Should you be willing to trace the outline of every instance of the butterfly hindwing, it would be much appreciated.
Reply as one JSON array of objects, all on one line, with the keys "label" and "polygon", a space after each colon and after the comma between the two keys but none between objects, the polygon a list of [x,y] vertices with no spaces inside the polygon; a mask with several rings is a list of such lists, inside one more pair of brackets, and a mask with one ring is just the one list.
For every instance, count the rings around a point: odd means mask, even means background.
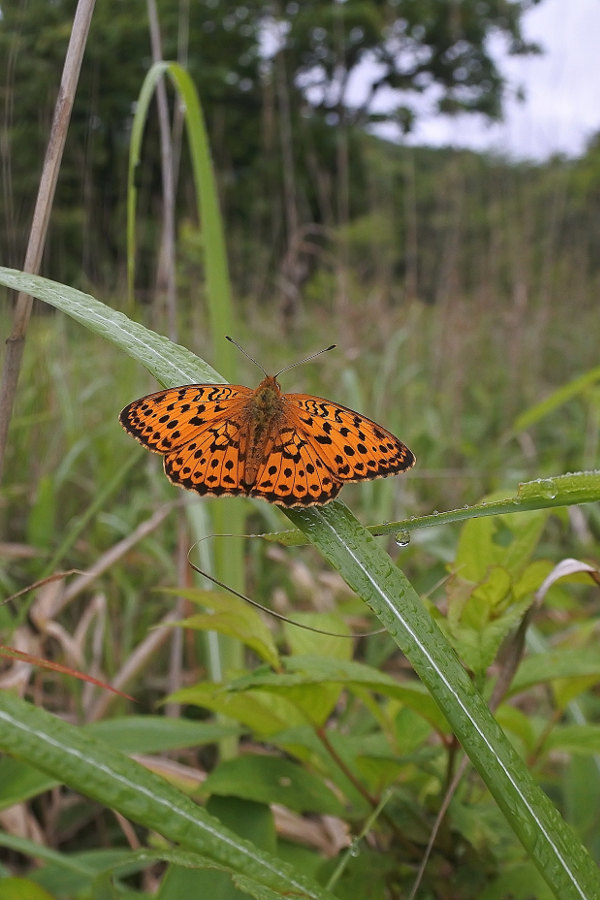
[{"label": "butterfly hindwing", "polygon": [[255,483],[250,493],[272,502],[290,506],[304,506],[327,503],[336,496],[342,486],[342,482],[335,478],[309,440],[295,427],[285,424],[280,429],[274,444],[267,458],[257,472]]},{"label": "butterfly hindwing", "polygon": [[414,464],[415,456],[398,438],[376,423],[350,409],[322,398],[299,394],[286,394],[285,398],[298,423],[298,428],[317,452],[334,477],[342,482],[352,482],[383,477],[406,470]]},{"label": "butterfly hindwing", "polygon": [[238,421],[232,418],[219,421],[208,425],[187,444],[165,455],[164,467],[167,477],[175,484],[202,494],[209,494],[217,496],[247,494],[249,489],[242,483],[243,473],[243,463],[246,452],[246,436]]}]

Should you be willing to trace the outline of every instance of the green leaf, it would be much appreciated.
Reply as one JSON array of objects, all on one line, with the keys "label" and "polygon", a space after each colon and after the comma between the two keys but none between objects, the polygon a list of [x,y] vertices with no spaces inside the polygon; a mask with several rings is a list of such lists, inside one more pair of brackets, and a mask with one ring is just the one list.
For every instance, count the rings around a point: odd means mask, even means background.
[{"label": "green leaf", "polygon": [[[231,291],[228,270],[223,225],[219,207],[217,188],[213,169],[207,132],[197,90],[189,73],[179,63],[162,61],[154,64],[148,72],[140,91],[132,127],[128,179],[128,277],[130,299],[133,291],[133,272],[135,253],[135,210],[136,198],[135,179],[136,169],[139,164],[142,141],[148,110],[157,85],[165,74],[169,77],[181,101],[184,112],[194,179],[198,218],[203,230],[203,259],[206,276],[206,291],[213,341],[229,333],[234,318],[231,309]],[[230,344],[223,342],[219,349],[219,360],[229,372],[233,371],[234,350]],[[210,377],[201,381],[213,381]]]},{"label": "green leaf", "polygon": [[[556,509],[567,506],[600,501],[600,470],[592,470],[554,476],[527,482],[520,483],[514,496],[491,500],[485,500],[470,506],[466,505],[458,509],[421,516],[413,516],[408,519],[372,526],[367,529],[372,535],[400,534],[404,536],[418,529],[462,522],[467,522],[473,519],[545,509]],[[301,545],[307,542],[306,536],[295,530],[270,533],[262,535],[263,539],[289,546]]]},{"label": "green leaf", "polygon": [[578,755],[587,755],[600,754],[600,725],[575,724],[571,725],[560,725],[554,728],[547,736],[544,742],[545,751],[555,750]]},{"label": "green leaf", "polygon": [[[84,731],[110,743],[114,748],[126,753],[139,753],[148,754],[212,743],[240,733],[240,727],[231,724],[174,719],[163,716],[125,716],[81,726]],[[27,800],[55,787],[56,780],[16,759],[5,757],[0,760],[0,809],[4,809]]]},{"label": "green leaf", "polygon": [[[353,646],[352,633],[342,618],[335,614],[300,612],[292,613],[293,623],[284,623],[284,631],[287,645],[292,656],[301,656],[308,655],[341,660],[351,660],[353,652]],[[307,629],[311,628],[331,632],[331,634],[322,634]],[[338,638],[337,634],[347,636]]]},{"label": "green leaf", "polygon": [[523,616],[535,598],[535,591],[548,573],[548,565],[544,563],[529,564],[529,560],[537,545],[548,515],[545,510],[516,515],[472,520],[462,527],[455,561],[452,566],[455,573],[446,584],[448,615],[446,620],[440,619],[441,626],[449,635],[454,647],[468,669],[478,677],[483,676],[495,658],[502,643],[510,631],[518,626]]},{"label": "green leaf", "polygon": [[0,880],[0,900],[53,900],[52,895],[38,885],[27,879],[14,877]]},{"label": "green leaf", "polygon": [[462,579],[478,584],[487,578],[490,568],[495,566],[503,569],[514,578],[524,570],[538,542],[548,517],[547,511],[536,511],[514,516],[503,515],[492,518],[474,519],[466,523],[461,530],[455,561],[453,567]]},{"label": "green leaf", "polygon": [[163,701],[194,705],[220,714],[243,724],[259,736],[266,737],[291,725],[305,723],[305,718],[293,703],[281,696],[271,696],[259,690],[247,690],[237,693],[228,690],[220,683],[203,682],[190,687],[178,690]]},{"label": "green leaf", "polygon": [[361,691],[368,690],[398,700],[416,711],[430,722],[438,731],[447,732],[449,727],[439,708],[421,684],[409,681],[399,682],[376,669],[357,662],[310,656],[283,658],[284,672],[275,673],[259,671],[237,679],[229,684],[228,691],[244,691],[260,688],[300,706],[304,711],[302,722],[307,715],[309,720],[319,725],[325,713],[318,702],[318,695],[323,685],[332,684],[342,686],[351,691]]},{"label": "green leaf", "polygon": [[246,754],[235,759],[224,761],[209,775],[202,787],[202,794],[218,794],[224,796],[233,796],[267,804],[278,803],[299,813],[313,813],[344,817],[345,809],[323,782],[322,778],[314,776],[298,765],[288,760],[272,756]]},{"label": "green leaf", "polygon": [[579,648],[572,648],[568,647],[538,654],[528,656],[521,663],[510,688],[509,695],[512,696],[539,684],[555,681],[561,679],[591,679],[592,682],[600,680],[600,657],[596,648],[591,647]]},{"label": "green leaf", "polygon": [[272,667],[279,668],[279,656],[271,633],[260,617],[259,613],[245,601],[233,595],[215,591],[190,588],[192,589],[168,589],[168,593],[187,598],[194,603],[215,610],[211,613],[194,615],[171,625],[206,631],[216,631],[234,638],[249,647],[262,659]]},{"label": "green leaf", "polygon": [[125,753],[136,753],[151,754],[190,747],[197,747],[216,742],[224,738],[239,734],[239,728],[231,724],[215,722],[206,722],[182,718],[175,719],[162,716],[145,715],[141,716],[129,715],[98,722],[83,726],[85,731],[102,740]]},{"label": "green leaf", "polygon": [[513,434],[517,434],[533,425],[581,393],[600,380],[600,365],[574,379],[567,384],[562,386],[542,401],[518,416],[513,425]]},{"label": "green leaf", "polygon": [[489,886],[485,888],[479,895],[479,900],[524,900],[550,900],[554,895],[544,883],[542,876],[530,863],[510,865],[505,872]]},{"label": "green leaf", "polygon": [[[216,383],[225,381],[216,371],[183,346],[174,344],[167,338],[147,329],[89,295],[75,289],[38,276],[31,275],[0,267],[0,283],[15,290],[22,290],[66,313],[72,318],[142,363],[148,370],[165,387],[197,382]],[[119,398],[115,396],[115,406],[119,405]]]}]

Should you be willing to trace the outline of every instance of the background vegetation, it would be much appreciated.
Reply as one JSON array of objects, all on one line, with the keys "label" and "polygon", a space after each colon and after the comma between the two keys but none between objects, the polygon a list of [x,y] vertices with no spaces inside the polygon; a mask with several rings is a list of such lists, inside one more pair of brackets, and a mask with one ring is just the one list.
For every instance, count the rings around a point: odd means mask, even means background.
[{"label": "background vegetation", "polygon": [[[442,108],[501,113],[502,81],[486,51],[485,35],[500,30],[515,52],[531,52],[519,36],[523,3],[230,4],[159,4],[165,56],[186,62],[203,103],[222,206],[233,286],[235,336],[271,372],[335,339],[339,350],[284,377],[284,389],[317,393],[362,410],[400,435],[417,454],[419,466],[406,477],[346,488],[343,499],[364,523],[392,522],[515,492],[518,482],[597,467],[600,400],[596,371],[599,273],[600,142],[592,141],[582,159],[521,163],[463,151],[402,147],[376,138],[372,105],[349,106],[346,85],[362,59],[377,59],[383,86],[402,88],[401,102],[386,116],[410,129],[416,93],[435,83]],[[45,584],[38,594],[1,608],[6,643],[105,680],[135,695],[135,704],[59,674],[16,664],[6,672],[5,686],[18,685],[36,704],[79,724],[91,723],[113,748],[147,755],[146,764],[204,802],[220,820],[342,896],[407,896],[460,753],[445,719],[415,680],[387,634],[349,642],[265,624],[233,599],[189,593],[192,577],[184,555],[197,536],[210,534],[213,503],[181,497],[117,426],[118,409],[155,386],[138,364],[64,317],[38,307],[30,329],[5,472],[0,512],[6,563],[0,574],[6,596],[46,576],[72,569],[93,574]],[[125,309],[127,160],[134,104],[151,59],[145,4],[104,2],[96,10],[52,219],[43,272]],[[514,633],[545,579],[564,557],[584,558],[596,570],[600,521],[597,504],[426,529],[388,544],[486,698],[506,664],[505,638]],[[539,782],[598,862],[598,599],[588,575],[544,592],[526,658],[496,715]],[[88,897],[110,883],[116,895],[180,897],[185,889],[229,896],[229,876],[186,868],[190,859],[170,857],[164,840],[4,758],[2,807],[21,802],[17,819],[4,817],[1,840],[12,852],[2,876],[20,875],[57,897]],[[20,267],[74,4],[2,5],[4,203],[0,232],[0,260]],[[453,798],[417,896],[443,898],[552,896],[483,785],[467,773]],[[244,547],[246,592],[253,598],[326,631],[375,628],[359,600],[313,551],[250,540]],[[176,326],[181,342],[212,362],[218,352],[207,326],[204,243],[178,107],[170,93],[177,191]],[[134,317],[167,330],[159,128],[149,119],[138,176],[138,242]],[[199,599],[221,614],[220,631],[245,642],[245,652],[221,675],[209,620],[196,616],[186,631],[152,627],[194,614]],[[239,515],[243,532],[273,531],[287,526],[274,507],[218,500],[223,520]],[[205,566],[229,551],[214,539],[196,549]],[[241,359],[239,381],[253,385],[259,376]],[[289,678],[269,682],[258,662]],[[10,331],[10,303],[5,303],[2,332]],[[176,600],[156,587],[177,587]],[[157,707],[176,688],[188,690]],[[136,851],[149,844],[151,861]]]}]

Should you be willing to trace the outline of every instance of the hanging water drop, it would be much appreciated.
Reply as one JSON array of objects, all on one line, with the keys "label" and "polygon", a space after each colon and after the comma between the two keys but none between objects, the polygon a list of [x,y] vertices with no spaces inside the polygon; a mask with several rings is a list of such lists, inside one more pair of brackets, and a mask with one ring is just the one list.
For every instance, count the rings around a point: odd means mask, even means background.
[{"label": "hanging water drop", "polygon": [[397,546],[402,548],[408,546],[410,542],[410,533],[406,530],[402,530],[397,532],[395,536],[395,542]]}]

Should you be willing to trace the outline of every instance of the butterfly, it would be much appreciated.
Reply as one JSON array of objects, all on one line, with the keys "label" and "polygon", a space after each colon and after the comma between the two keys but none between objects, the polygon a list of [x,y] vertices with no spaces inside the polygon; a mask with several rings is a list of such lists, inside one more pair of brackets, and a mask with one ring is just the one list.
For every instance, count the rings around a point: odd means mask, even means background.
[{"label": "butterfly", "polygon": [[[162,454],[165,473],[171,482],[202,495],[240,495],[259,498],[288,507],[326,504],[337,495],[344,483],[385,477],[407,470],[415,464],[415,457],[405,444],[381,426],[347,407],[316,396],[282,393],[277,377],[290,366],[271,376],[267,374],[256,389],[231,384],[194,384],[162,390],[132,402],[121,411],[119,418],[124,429],[151,451]],[[258,365],[233,339],[228,337],[250,359]]]}]

